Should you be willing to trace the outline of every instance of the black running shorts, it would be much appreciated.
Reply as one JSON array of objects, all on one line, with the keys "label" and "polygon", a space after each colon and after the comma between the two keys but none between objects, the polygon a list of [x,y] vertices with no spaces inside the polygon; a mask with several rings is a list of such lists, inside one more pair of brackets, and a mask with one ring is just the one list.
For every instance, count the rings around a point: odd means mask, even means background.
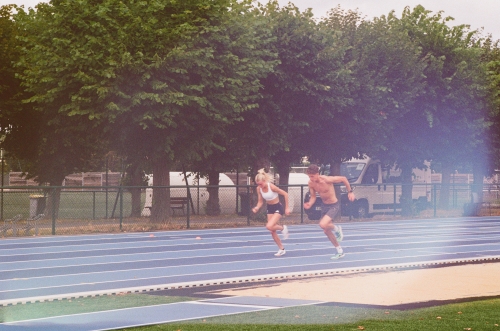
[{"label": "black running shorts", "polygon": [[272,214],[279,213],[280,215],[284,215],[284,208],[282,204],[280,203],[276,203],[278,204],[267,204],[267,214]]}]

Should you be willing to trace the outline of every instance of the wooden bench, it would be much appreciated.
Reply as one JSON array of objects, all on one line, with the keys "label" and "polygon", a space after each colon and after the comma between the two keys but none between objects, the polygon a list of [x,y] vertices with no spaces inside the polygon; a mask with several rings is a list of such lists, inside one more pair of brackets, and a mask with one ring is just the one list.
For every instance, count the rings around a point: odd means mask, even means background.
[{"label": "wooden bench", "polygon": [[[188,204],[188,198],[186,197],[170,197],[170,206],[174,216],[175,214],[175,210],[182,210],[182,214],[185,215],[184,207]],[[149,208],[147,209],[151,210],[152,206],[148,206],[144,208]]]},{"label": "wooden bench", "polygon": [[17,234],[17,227],[16,229],[17,224],[16,224],[22,217],[22,215],[17,215],[13,217],[14,218],[4,220],[4,224],[0,227],[0,231],[2,232],[2,236],[6,236],[8,230],[12,230],[12,234],[14,235]]},{"label": "wooden bench", "polygon": [[16,237],[17,235],[17,231],[20,230],[24,230],[26,236],[28,235],[31,229],[34,229],[34,233],[36,237],[37,236],[39,231],[38,230],[38,226],[37,222],[42,219],[44,218],[44,214],[39,214],[31,218],[27,219],[25,223],[16,229]]},{"label": "wooden bench", "polygon": [[188,202],[188,198],[186,197],[170,197],[170,205],[173,212],[173,215],[175,215],[175,210],[182,210],[182,214],[185,215],[184,208],[185,204],[186,206]]}]

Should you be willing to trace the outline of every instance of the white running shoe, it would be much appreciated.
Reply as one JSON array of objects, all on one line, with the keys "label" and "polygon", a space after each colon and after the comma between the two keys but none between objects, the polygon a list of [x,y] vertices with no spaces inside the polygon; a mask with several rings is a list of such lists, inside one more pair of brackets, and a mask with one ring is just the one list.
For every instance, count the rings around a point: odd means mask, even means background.
[{"label": "white running shoe", "polygon": [[336,260],[341,258],[345,256],[345,253],[338,253],[331,257],[332,260]]},{"label": "white running shoe", "polygon": [[339,231],[335,231],[335,236],[338,242],[341,242],[342,241],[344,236],[343,233],[341,226],[337,226],[338,230]]},{"label": "white running shoe", "polygon": [[285,240],[289,238],[289,231],[287,226],[285,225],[283,225],[283,230],[281,232],[283,235],[283,240]]},{"label": "white running shoe", "polygon": [[285,255],[286,252],[285,249],[279,249],[277,253],[273,254],[278,257],[284,255]]}]

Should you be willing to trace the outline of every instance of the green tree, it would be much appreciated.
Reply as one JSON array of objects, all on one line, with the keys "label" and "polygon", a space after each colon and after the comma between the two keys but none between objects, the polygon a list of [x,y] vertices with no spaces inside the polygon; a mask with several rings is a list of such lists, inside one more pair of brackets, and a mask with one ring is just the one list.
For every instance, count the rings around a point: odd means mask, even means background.
[{"label": "green tree", "polygon": [[[261,79],[263,99],[258,100],[259,108],[254,108],[242,114],[242,120],[235,123],[216,136],[213,142],[221,148],[215,151],[205,159],[201,159],[200,166],[194,165],[202,174],[208,175],[209,183],[218,185],[218,173],[232,169],[257,169],[270,166],[271,160],[280,173],[280,184],[287,184],[290,163],[302,155],[294,145],[294,141],[309,129],[309,123],[322,112],[320,104],[330,102],[329,86],[338,70],[335,66],[342,51],[333,48],[333,36],[319,30],[310,11],[300,12],[293,4],[280,8],[276,1],[258,7],[259,13],[253,20],[268,29],[273,39],[267,46],[270,53],[278,58],[273,63],[273,71]],[[217,215],[218,203],[210,198],[207,204],[207,212]],[[216,189],[212,188],[211,196],[216,196]]]},{"label": "green tree", "polygon": [[[182,165],[184,169],[192,171],[196,173],[201,177],[207,178],[207,190],[209,195],[207,200],[206,209],[206,214],[214,216],[220,215],[221,210],[219,200],[219,190],[218,186],[220,181],[220,173],[229,172],[247,172],[249,167],[252,163],[252,158],[248,157],[248,146],[242,146],[237,138],[240,132],[234,131],[234,125],[227,128],[213,139],[213,143],[220,147],[212,151],[210,155],[198,161],[187,163]],[[239,183],[240,186],[245,183]],[[235,191],[236,196],[239,193]]]},{"label": "green tree", "polygon": [[256,106],[255,101],[260,86],[259,77],[271,69],[264,44],[267,37],[256,34],[244,16],[250,9],[249,4],[226,0],[148,1],[141,2],[112,0],[102,1],[80,1],[58,0],[39,7],[27,29],[31,37],[25,39],[26,46],[25,65],[24,82],[34,95],[30,101],[56,111],[60,115],[81,120],[100,130],[95,136],[109,140],[116,139],[123,148],[119,152],[147,157],[153,170],[155,191],[152,212],[152,221],[165,221],[169,215],[169,193],[162,187],[169,184],[169,170],[174,161],[200,158],[215,148],[211,138],[229,124],[241,118],[242,113]]},{"label": "green tree", "polygon": [[425,64],[419,59],[420,51],[404,33],[392,28],[395,17],[391,14],[368,21],[362,18],[360,13],[355,11],[345,11],[338,7],[331,10],[328,17],[321,23],[337,33],[342,44],[349,49],[344,58],[344,67],[351,72],[351,79],[343,86],[349,95],[347,106],[332,118],[326,118],[315,132],[315,138],[310,141],[320,144],[313,151],[313,159],[317,159],[321,162],[333,164],[333,172],[338,174],[341,161],[364,153],[376,158],[385,147],[384,141],[412,105],[422,88],[423,69]]},{"label": "green tree", "polygon": [[37,115],[29,106],[22,103],[22,101],[26,96],[20,81],[16,76],[20,69],[14,65],[19,59],[21,53],[18,46],[17,36],[20,34],[19,26],[14,18],[14,13],[17,7],[14,5],[0,6],[0,147],[5,149],[8,154],[15,158],[21,156],[34,154],[35,150],[35,146],[31,143],[36,135],[35,127],[39,119]]},{"label": "green tree", "polygon": [[[483,49],[484,51],[482,59],[485,64],[488,81],[488,88],[491,106],[488,116],[488,120],[491,124],[488,128],[484,135],[484,148],[483,155],[486,155],[486,162],[482,165],[486,175],[493,175],[496,169],[500,169],[500,158],[497,156],[500,155],[500,130],[497,129],[500,127],[500,49],[499,45],[500,41],[493,41],[489,37],[483,45]],[[474,174],[474,179],[476,179],[476,174]]]},{"label": "green tree", "polygon": [[426,159],[441,163],[443,171],[443,184],[440,197],[440,204],[445,208],[448,203],[448,185],[451,171],[458,164],[468,159],[468,155],[482,144],[481,136],[488,125],[485,120],[488,109],[485,75],[485,71],[480,59],[480,42],[475,31],[470,31],[467,25],[461,25],[450,27],[451,17],[443,17],[441,12],[433,14],[420,5],[411,10],[407,7],[403,12],[402,18],[393,22],[394,28],[404,31],[422,51],[421,59],[426,62],[425,75],[425,87],[416,100],[415,106],[405,116],[387,141],[387,151],[401,168],[404,187],[402,202],[406,207],[403,211],[407,214],[411,213],[411,180],[412,168],[421,167]]},{"label": "green tree", "polygon": [[338,43],[335,33],[329,29],[325,29],[316,23],[310,10],[301,12],[293,3],[281,8],[275,0],[260,8],[270,27],[275,40],[271,46],[273,51],[278,55],[279,63],[271,74],[262,80],[264,97],[259,103],[259,108],[245,114],[245,130],[241,130],[247,139],[244,146],[252,146],[250,150],[256,161],[253,166],[254,170],[272,163],[280,174],[280,184],[288,184],[289,166],[306,152],[306,141],[310,141],[310,135],[325,119],[342,110],[346,100],[343,86],[350,73],[341,64],[346,49]]},{"label": "green tree", "polygon": [[17,28],[12,17],[13,11],[16,7],[14,5],[0,6],[0,131],[0,135],[4,136],[9,128],[12,124],[12,114],[15,113],[14,109],[20,106],[19,98],[22,93],[20,82],[15,76],[16,71],[13,64],[18,59],[19,55],[16,45]]},{"label": "green tree", "polygon": [[[176,86],[175,90],[183,91],[183,104],[177,103],[170,105],[170,111],[175,110],[173,119],[178,122],[167,125],[175,130],[168,130],[169,156],[171,164],[194,165],[190,170],[198,171],[207,176],[210,187],[207,205],[207,214],[216,215],[220,212],[218,193],[219,173],[225,171],[230,160],[217,158],[220,152],[227,149],[228,136],[227,132],[233,121],[240,121],[243,113],[257,106],[255,102],[259,96],[260,78],[272,68],[274,56],[267,49],[266,45],[269,41],[270,36],[265,25],[248,4],[231,3],[232,10],[224,14],[218,23],[219,27],[206,26],[196,35],[180,41],[184,46],[183,54],[169,54],[169,65],[162,69],[167,75],[170,86]],[[131,127],[138,135],[120,135],[124,137],[137,137],[136,142],[150,144],[162,143],[157,138],[163,139],[160,130],[151,127],[145,132],[141,126]],[[138,153],[151,152],[151,146],[141,145]],[[153,167],[154,181],[159,170]],[[235,146],[229,146],[233,151]],[[160,167],[166,167],[161,162]]]},{"label": "green tree", "polygon": [[[8,134],[5,141],[6,148],[13,157],[23,161],[28,178],[32,178],[40,184],[48,184],[54,186],[61,186],[66,175],[78,171],[84,171],[92,167],[94,158],[102,145],[94,131],[99,131],[93,124],[87,125],[76,118],[63,115],[59,112],[58,106],[62,100],[45,100],[45,103],[35,100],[37,91],[45,94],[48,91],[34,88],[45,79],[36,73],[50,61],[45,62],[39,57],[30,57],[36,51],[30,47],[33,41],[46,26],[43,21],[37,19],[36,12],[31,9],[27,12],[20,6],[13,18],[17,30],[16,41],[12,52],[18,56],[13,60],[15,73],[24,88],[12,99],[14,106],[10,108]],[[51,189],[49,193],[49,198],[46,214],[57,217],[59,203],[60,191]],[[33,72],[31,79],[26,80],[28,72]],[[46,49],[40,48],[39,52],[44,53]],[[42,4],[39,9],[48,5]]]}]

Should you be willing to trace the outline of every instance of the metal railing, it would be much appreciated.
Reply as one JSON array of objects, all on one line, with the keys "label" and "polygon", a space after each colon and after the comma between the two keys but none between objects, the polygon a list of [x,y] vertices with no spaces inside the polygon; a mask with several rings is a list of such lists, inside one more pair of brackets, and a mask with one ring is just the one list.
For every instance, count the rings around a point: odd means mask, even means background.
[{"label": "metal railing", "polygon": [[[264,208],[257,214],[252,214],[251,209],[257,202],[257,197],[253,186],[238,185],[220,186],[192,186],[140,187],[111,186],[107,187],[91,187],[7,186],[1,187],[1,224],[17,215],[21,215],[21,219],[17,221],[20,228],[40,213],[46,216],[36,224],[40,235],[45,235],[127,231],[133,232],[166,229],[248,226],[265,224],[267,217],[264,213]],[[482,202],[475,201],[471,184],[450,184],[446,186],[440,184],[426,184],[426,201],[412,201],[414,208],[411,214],[403,217],[437,218],[461,216],[472,211],[477,215],[485,207],[484,213],[491,215],[495,209],[499,207],[499,189],[497,185],[484,185]],[[354,192],[360,200],[343,207],[342,218],[347,219],[357,218],[362,191],[369,188],[372,192],[365,197],[369,206],[368,215],[373,218],[401,217],[401,184],[389,184],[384,187],[380,185],[358,185]],[[317,217],[311,210],[304,210],[303,203],[308,189],[307,185],[291,185],[283,188],[288,189],[291,214],[281,220],[288,224],[317,223]],[[150,215],[155,201],[154,190],[166,190],[171,198],[185,198],[172,200],[171,209],[161,222],[155,222]],[[388,193],[382,197],[382,203],[375,198],[381,193]],[[7,229],[4,236],[15,235],[12,230]],[[413,184],[413,190],[418,190],[418,184]],[[209,194],[211,188],[213,197]]]}]

